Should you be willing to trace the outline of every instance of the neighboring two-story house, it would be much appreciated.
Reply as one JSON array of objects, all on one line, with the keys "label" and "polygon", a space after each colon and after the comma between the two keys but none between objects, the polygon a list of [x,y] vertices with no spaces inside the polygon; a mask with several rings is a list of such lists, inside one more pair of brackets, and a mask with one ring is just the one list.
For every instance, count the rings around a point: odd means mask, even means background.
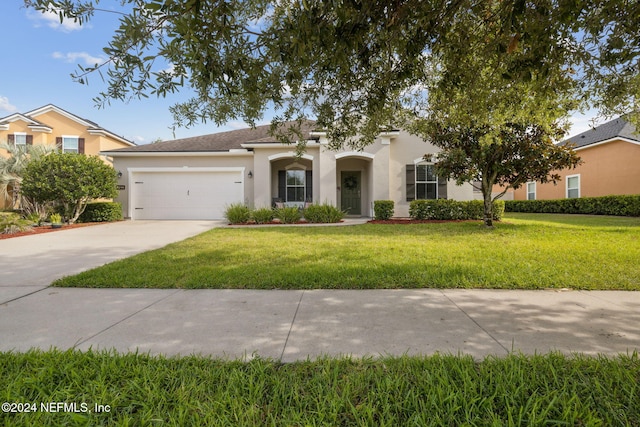
[{"label": "neighboring two-story house", "polygon": [[[11,145],[47,145],[56,146],[60,151],[99,156],[102,151],[134,146],[134,143],[103,128],[91,121],[80,117],[51,104],[23,113],[15,113],[0,119],[0,142],[5,142]],[[9,202],[0,199],[0,207],[6,207]],[[6,151],[0,150],[0,156],[8,156]]]},{"label": "neighboring two-story house", "polygon": [[549,183],[529,182],[512,193],[515,200],[555,199],[585,197],[593,197],[611,195],[627,195],[640,194],[640,135],[633,124],[620,117],[561,142],[561,144],[572,144],[575,150],[581,158],[582,163],[574,169],[567,169],[553,172],[559,174],[561,178],[557,184]]}]

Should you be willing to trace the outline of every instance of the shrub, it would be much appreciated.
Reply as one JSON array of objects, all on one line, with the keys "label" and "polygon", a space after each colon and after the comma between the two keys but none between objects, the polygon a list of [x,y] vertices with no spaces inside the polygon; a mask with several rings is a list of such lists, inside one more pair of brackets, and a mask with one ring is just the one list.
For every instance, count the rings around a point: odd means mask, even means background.
[{"label": "shrub", "polygon": [[374,216],[376,220],[388,220],[393,216],[394,212],[394,202],[390,200],[375,200],[374,203]]},{"label": "shrub", "polygon": [[123,219],[121,204],[116,202],[94,202],[87,205],[84,212],[80,216],[77,222],[109,222],[118,221]]},{"label": "shrub", "polygon": [[273,209],[269,208],[261,208],[255,210],[251,212],[251,218],[258,224],[263,224],[268,223],[272,221],[274,217],[274,213]]},{"label": "shrub", "polygon": [[251,218],[251,209],[243,204],[239,203],[235,203],[228,206],[225,211],[225,217],[229,223],[234,224],[243,224],[248,222]]},{"label": "shrub", "polygon": [[613,196],[590,197],[566,199],[542,200],[511,200],[505,202],[505,209],[509,212],[548,213],[579,214],[607,215],[618,216],[640,216],[640,195],[611,195]]},{"label": "shrub", "polygon": [[300,210],[296,207],[282,207],[284,208],[279,208],[275,210],[275,217],[279,219],[282,223],[289,224],[296,223],[300,220],[302,216]]},{"label": "shrub", "polygon": [[117,195],[116,185],[117,177],[115,170],[97,157],[71,153],[52,153],[28,163],[25,169],[21,189],[23,195],[38,203],[50,203],[61,206],[63,217],[71,223],[75,222],[86,207],[88,201],[101,198],[111,198]]},{"label": "shrub", "polygon": [[50,222],[53,224],[58,224],[62,223],[62,216],[58,213],[54,213],[50,215]]},{"label": "shrub", "polygon": [[336,223],[341,221],[344,217],[345,213],[336,207],[326,203],[321,205],[317,204],[312,204],[305,209],[303,215],[306,220],[311,223]]},{"label": "shrub", "polygon": [[0,213],[0,234],[11,234],[31,229],[33,222],[30,220],[21,218],[20,214],[12,213]]},{"label": "shrub", "polygon": [[[484,202],[480,200],[464,201],[458,201],[447,199],[439,199],[437,200],[415,200],[410,203],[409,213],[411,218],[421,220],[482,220],[484,216]],[[501,220],[504,212],[504,200],[493,201],[493,220]]]}]

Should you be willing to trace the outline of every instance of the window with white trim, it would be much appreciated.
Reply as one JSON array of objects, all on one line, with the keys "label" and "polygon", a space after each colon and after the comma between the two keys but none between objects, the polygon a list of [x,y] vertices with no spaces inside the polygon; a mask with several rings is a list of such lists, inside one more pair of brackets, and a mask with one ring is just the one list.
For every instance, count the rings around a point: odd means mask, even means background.
[{"label": "window with white trim", "polygon": [[580,175],[572,175],[566,177],[566,198],[580,198]]},{"label": "window with white trim", "polygon": [[14,140],[13,140],[16,147],[19,146],[26,146],[27,144],[27,134],[24,132],[15,132],[14,135]]},{"label": "window with white trim", "polygon": [[435,171],[435,166],[432,164],[416,164],[415,185],[415,199],[438,199],[438,180]]},{"label": "window with white trim", "polygon": [[536,183],[534,182],[527,182],[526,186],[527,192],[527,200],[536,200]]},{"label": "window with white trim", "polygon": [[78,137],[70,136],[63,136],[62,139],[62,152],[65,153],[78,153],[79,151],[79,139]]},{"label": "window with white trim", "polygon": [[286,202],[305,202],[306,178],[306,172],[303,170],[297,170],[291,169],[286,171]]}]

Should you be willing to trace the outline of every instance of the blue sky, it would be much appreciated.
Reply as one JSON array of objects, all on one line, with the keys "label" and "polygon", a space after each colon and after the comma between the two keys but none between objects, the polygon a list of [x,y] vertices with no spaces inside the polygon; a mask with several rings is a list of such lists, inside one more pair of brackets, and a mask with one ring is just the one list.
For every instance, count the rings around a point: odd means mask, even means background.
[{"label": "blue sky", "polygon": [[[99,110],[92,99],[106,86],[98,75],[90,76],[88,86],[73,82],[70,75],[78,70],[77,64],[90,66],[105,59],[102,49],[107,44],[118,25],[118,14],[98,12],[87,25],[80,26],[68,21],[61,25],[57,15],[44,15],[31,9],[25,9],[22,0],[0,0],[0,26],[3,30],[3,52],[5,61],[0,70],[0,118],[16,112],[24,113],[48,104],[53,104],[99,125],[138,144],[148,143],[158,139],[167,140],[218,132],[247,126],[242,122],[232,122],[223,127],[217,127],[212,123],[199,125],[191,128],[170,129],[173,121],[169,108],[173,104],[190,98],[191,94],[186,90],[166,98],[151,97],[143,100],[132,100],[127,103],[116,101]],[[588,129],[594,113],[574,116],[570,136]],[[106,9],[113,7],[117,11],[120,7],[118,1],[102,1],[99,6]]]}]

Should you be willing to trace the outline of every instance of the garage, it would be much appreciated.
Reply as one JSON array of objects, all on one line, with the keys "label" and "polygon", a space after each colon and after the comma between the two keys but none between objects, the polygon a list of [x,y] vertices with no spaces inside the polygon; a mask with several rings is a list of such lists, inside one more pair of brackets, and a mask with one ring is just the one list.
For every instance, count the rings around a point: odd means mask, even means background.
[{"label": "garage", "polygon": [[131,220],[207,220],[224,218],[224,211],[229,204],[236,203],[244,203],[244,168],[170,168],[148,169],[129,169],[130,199],[129,203]]}]

